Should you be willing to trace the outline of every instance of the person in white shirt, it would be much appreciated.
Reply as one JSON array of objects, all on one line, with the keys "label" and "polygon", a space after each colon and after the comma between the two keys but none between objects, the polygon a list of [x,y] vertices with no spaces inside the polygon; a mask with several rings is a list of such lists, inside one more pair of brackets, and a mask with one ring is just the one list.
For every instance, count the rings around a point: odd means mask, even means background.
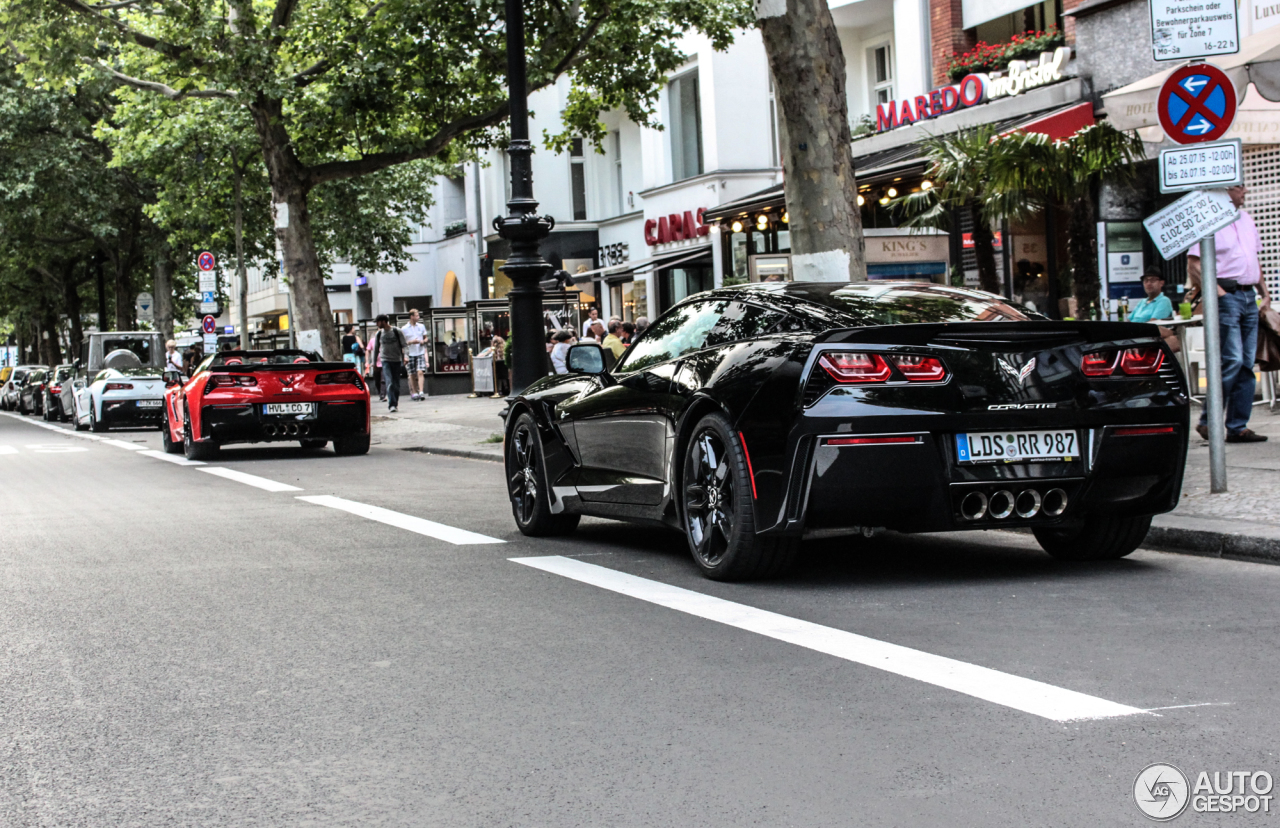
[{"label": "person in white shirt", "polygon": [[574,341],[573,333],[567,329],[558,331],[553,336],[554,345],[551,352],[551,357],[554,373],[559,374],[568,374],[567,361],[568,352]]},{"label": "person in white shirt", "polygon": [[164,371],[175,371],[182,372],[184,369],[182,353],[178,352],[176,341],[170,340],[166,342],[165,365]]},{"label": "person in white shirt", "polygon": [[588,319],[582,324],[582,333],[583,337],[591,337],[590,333],[592,325],[601,321],[599,317],[599,310],[593,307],[588,310]]},{"label": "person in white shirt", "polygon": [[402,328],[407,345],[405,365],[411,392],[411,400],[421,400],[426,398],[425,387],[426,353],[425,345],[427,333],[425,326],[420,323],[420,315],[417,309],[410,310],[409,322]]}]

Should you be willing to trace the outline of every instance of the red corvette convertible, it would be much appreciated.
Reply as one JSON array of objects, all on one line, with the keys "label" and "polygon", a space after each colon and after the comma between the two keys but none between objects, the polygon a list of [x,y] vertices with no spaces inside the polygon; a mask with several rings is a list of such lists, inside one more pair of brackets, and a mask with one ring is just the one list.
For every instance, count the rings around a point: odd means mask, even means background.
[{"label": "red corvette convertible", "polygon": [[190,460],[214,459],[222,444],[297,441],[305,448],[322,448],[331,440],[337,455],[367,454],[370,446],[370,394],[353,365],[343,362],[323,363],[316,353],[297,350],[265,351],[223,351],[207,358],[184,384],[180,372],[167,372],[165,400],[161,426],[164,449],[172,453],[182,452]]}]

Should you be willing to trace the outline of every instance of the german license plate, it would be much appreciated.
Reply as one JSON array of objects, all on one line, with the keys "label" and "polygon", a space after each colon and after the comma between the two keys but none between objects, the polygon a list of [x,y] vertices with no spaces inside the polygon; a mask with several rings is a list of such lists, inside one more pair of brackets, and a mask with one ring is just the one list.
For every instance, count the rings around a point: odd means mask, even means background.
[{"label": "german license plate", "polygon": [[960,433],[956,435],[957,455],[960,463],[977,463],[1064,460],[1069,460],[1080,455],[1077,433],[1073,430],[1040,430],[973,433]]},{"label": "german license plate", "polygon": [[137,400],[137,407],[142,408],[158,408],[162,406],[162,400]]},{"label": "german license plate", "polygon": [[310,415],[315,413],[315,403],[278,403],[276,404],[264,404],[264,413],[268,415]]}]

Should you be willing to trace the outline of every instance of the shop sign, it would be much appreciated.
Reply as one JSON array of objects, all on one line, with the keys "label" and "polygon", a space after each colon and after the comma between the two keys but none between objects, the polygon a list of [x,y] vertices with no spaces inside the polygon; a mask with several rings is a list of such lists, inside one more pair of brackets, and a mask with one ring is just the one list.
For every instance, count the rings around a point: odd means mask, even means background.
[{"label": "shop sign", "polygon": [[650,246],[678,241],[690,240],[710,234],[710,227],[702,222],[706,208],[697,208],[696,213],[688,210],[682,213],[674,213],[654,219],[646,219],[644,226],[645,242]]},{"label": "shop sign", "polygon": [[[962,233],[962,248],[965,250],[971,250],[975,248],[972,233]],[[993,232],[993,244],[995,250],[1003,250],[1003,238],[1001,230]]]},{"label": "shop sign", "polygon": [[944,235],[904,235],[900,236],[866,236],[865,260],[870,263],[917,262],[928,261],[947,261],[949,257],[949,238]]},{"label": "shop sign", "polygon": [[1006,73],[998,74],[976,73],[968,75],[957,84],[934,90],[927,95],[877,105],[876,130],[880,132],[937,117],[941,115],[1003,97],[1018,95],[1032,89],[1063,80],[1063,70],[1070,58],[1070,48],[1060,47],[1051,52],[1041,52],[1038,62],[1022,61],[1011,61]]},{"label": "shop sign", "polygon": [[599,267],[613,266],[625,263],[630,260],[629,248],[629,244],[625,243],[616,243],[598,247],[598,257]]}]

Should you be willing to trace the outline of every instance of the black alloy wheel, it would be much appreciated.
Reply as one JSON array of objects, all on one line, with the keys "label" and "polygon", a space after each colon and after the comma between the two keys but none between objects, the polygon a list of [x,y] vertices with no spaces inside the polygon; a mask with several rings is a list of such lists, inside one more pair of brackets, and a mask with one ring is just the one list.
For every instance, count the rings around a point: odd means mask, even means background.
[{"label": "black alloy wheel", "polygon": [[183,442],[173,441],[171,433],[171,423],[168,415],[167,402],[162,412],[161,427],[162,447],[164,452],[172,454],[183,453],[185,448]]},{"label": "black alloy wheel", "polygon": [[102,433],[108,430],[105,424],[98,422],[96,418],[96,411],[91,397],[89,403],[89,430],[96,433]]},{"label": "black alloy wheel", "polygon": [[744,452],[727,419],[716,413],[707,415],[695,426],[685,454],[682,482],[683,523],[691,554],[704,575],[715,580],[733,581],[774,577],[786,571],[794,561],[800,540],[795,537],[760,536],[756,534],[753,491]]},{"label": "black alloy wheel", "polygon": [[1032,529],[1037,541],[1048,554],[1056,559],[1068,561],[1099,561],[1120,559],[1135,551],[1145,539],[1150,529],[1152,515],[1132,517],[1091,517],[1085,521],[1063,527]]},{"label": "black alloy wheel", "polygon": [[194,461],[207,461],[216,459],[219,452],[219,446],[215,443],[201,443],[194,440],[191,425],[189,410],[185,410],[183,429],[183,452],[186,459]]},{"label": "black alloy wheel", "polygon": [[526,412],[520,415],[508,436],[505,455],[505,469],[514,518],[520,531],[527,536],[552,536],[568,534],[575,530],[581,518],[575,514],[552,514],[547,491],[544,485],[545,473],[541,444],[536,423],[531,415]]}]

